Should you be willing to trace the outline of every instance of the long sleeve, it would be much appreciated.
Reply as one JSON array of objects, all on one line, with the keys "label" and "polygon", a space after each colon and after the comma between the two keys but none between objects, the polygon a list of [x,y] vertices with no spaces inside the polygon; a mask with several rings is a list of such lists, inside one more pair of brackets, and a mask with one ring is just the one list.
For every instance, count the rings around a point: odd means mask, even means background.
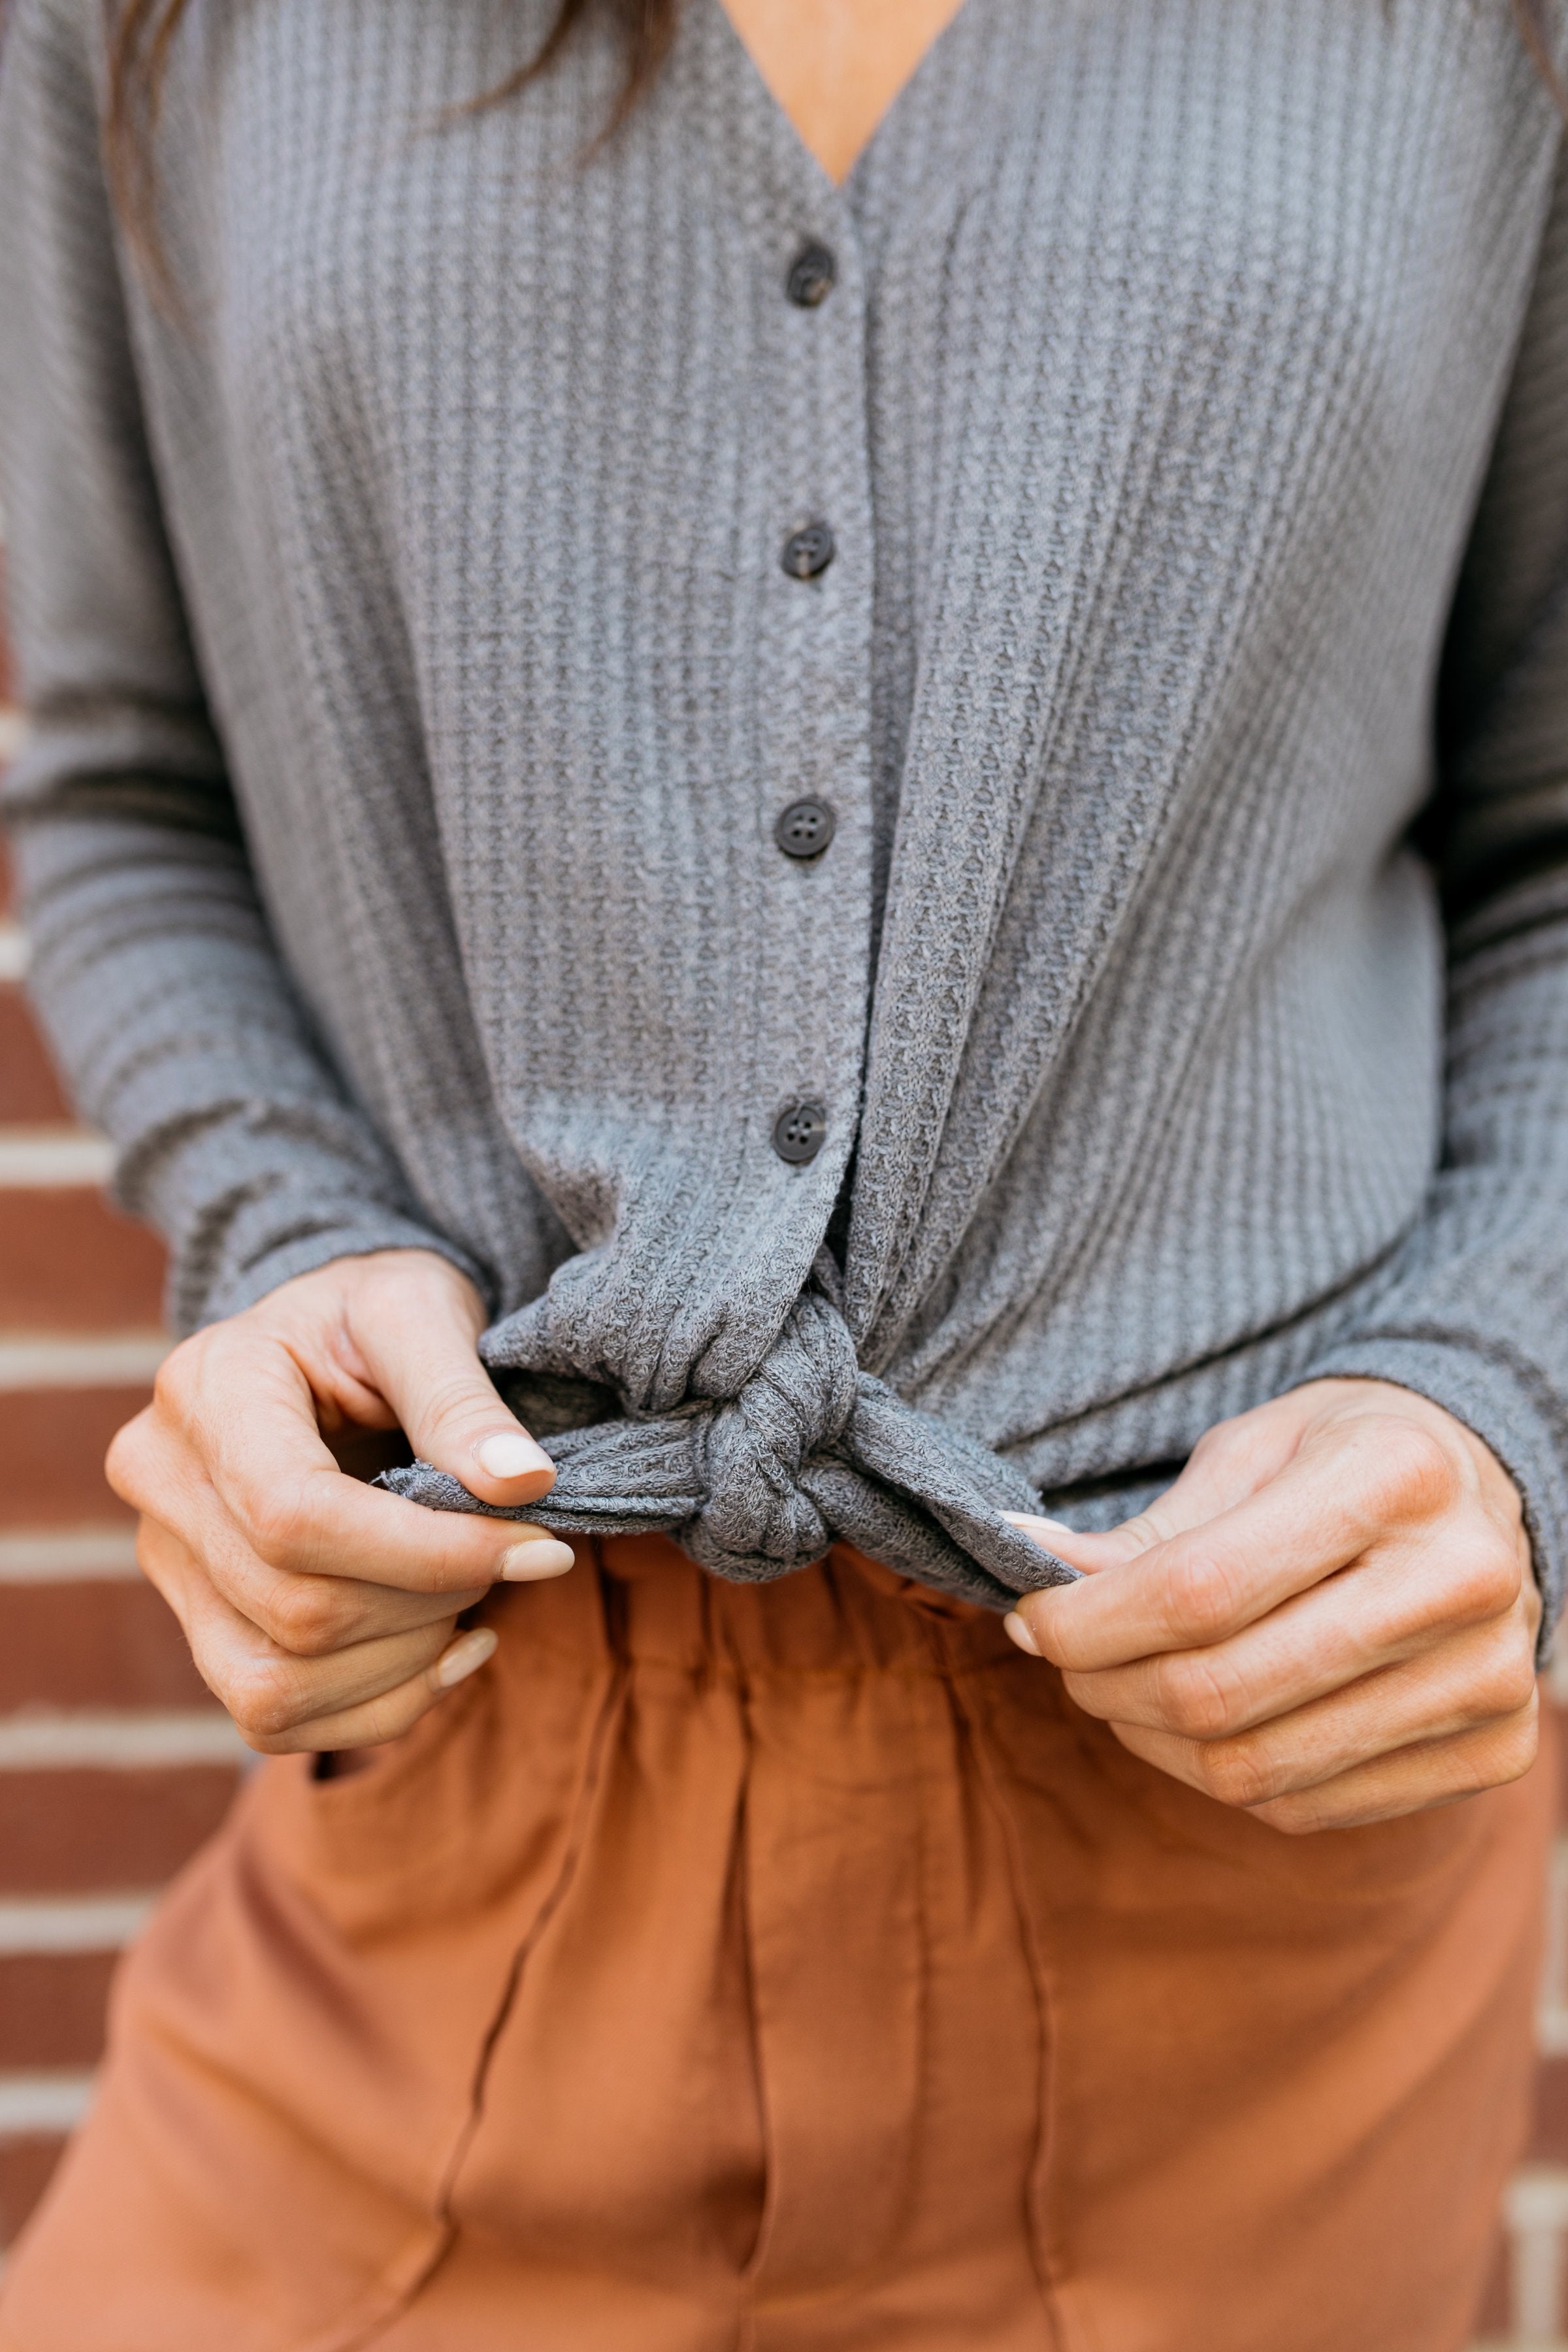
[{"label": "long sleeve", "polygon": [[437,1247],[473,1271],[462,1252],[421,1222],[390,1154],[336,1077],[272,945],[190,641],[142,414],[121,270],[102,177],[92,77],[63,15],[24,0],[6,32],[0,97],[0,421],[11,617],[28,732],[5,791],[34,945],[33,988],[50,1038],[84,1112],[114,1140],[121,1202],[162,1228],[174,1251],[170,1311],[178,1329],[234,1311],[288,1277],[344,1255],[399,1244]]},{"label": "long sleeve", "polygon": [[1547,1606],[1547,1631],[1562,1608],[1568,1558],[1568,176],[1562,170],[1514,374],[1453,608],[1438,696],[1438,784],[1422,830],[1441,882],[1449,940],[1446,1088],[1441,1160],[1426,1207],[1372,1315],[1306,1375],[1346,1373],[1387,1379],[1430,1396],[1486,1440],[1520,1484]]}]

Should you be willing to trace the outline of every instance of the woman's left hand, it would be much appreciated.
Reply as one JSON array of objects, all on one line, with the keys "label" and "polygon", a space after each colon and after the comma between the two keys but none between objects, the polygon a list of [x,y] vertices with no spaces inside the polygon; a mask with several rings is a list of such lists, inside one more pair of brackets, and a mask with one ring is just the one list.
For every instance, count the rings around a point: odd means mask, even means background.
[{"label": "woman's left hand", "polygon": [[1014,1638],[1058,1665],[1077,1705],[1106,1721],[1127,1749],[1213,1797],[1292,1833],[1366,1823],[1443,1803],[1521,1777],[1537,1752],[1534,1648],[1541,1610],[1517,1489],[1487,1446],[1444,1409],[1400,1387],[1368,1380],[1314,1381],[1208,1432],[1173,1486],[1146,1512],[1103,1536],[1075,1535],[1047,1520],[1015,1521],[1085,1575],[1081,1582],[1028,1595],[1007,1622]]}]

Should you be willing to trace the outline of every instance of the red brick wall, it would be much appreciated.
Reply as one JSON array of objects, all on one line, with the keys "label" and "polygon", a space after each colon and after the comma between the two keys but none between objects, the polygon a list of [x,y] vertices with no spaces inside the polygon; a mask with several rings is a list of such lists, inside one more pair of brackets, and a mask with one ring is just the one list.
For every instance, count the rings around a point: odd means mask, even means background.
[{"label": "red brick wall", "polygon": [[[26,1010],[19,976],[26,956],[0,870],[0,2249],[12,2240],[45,2186],[70,2121],[85,2103],[102,2038],[105,1995],[115,1955],[157,1890],[217,1823],[237,1785],[235,1742],[191,1665],[174,1619],[133,1569],[129,1521],[101,1478],[101,1456],[113,1430],[141,1405],[157,1353],[161,1252],[149,1236],[111,1212],[97,1189],[103,1151],[75,1125]],[[1552,1890],[1553,1929],[1542,2004],[1538,2115],[1530,2158],[1511,2189],[1481,2327],[1489,2347],[1568,2345],[1564,2248],[1568,2242],[1568,1790],[1563,1845]]]}]

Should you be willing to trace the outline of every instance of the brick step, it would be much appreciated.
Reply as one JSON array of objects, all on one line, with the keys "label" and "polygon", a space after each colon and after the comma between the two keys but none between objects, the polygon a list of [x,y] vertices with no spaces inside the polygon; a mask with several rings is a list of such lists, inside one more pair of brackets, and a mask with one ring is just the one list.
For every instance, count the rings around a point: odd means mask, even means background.
[{"label": "brick step", "polygon": [[43,1705],[54,1707],[187,1707],[216,1705],[195,1670],[178,1621],[154,1588],[144,1582],[113,1581],[12,1584],[0,1581],[0,1712]]},{"label": "brick step", "polygon": [[100,1188],[109,1181],[113,1167],[113,1150],[105,1139],[74,1122],[0,1126],[0,1192],[63,1187]]},{"label": "brick step", "polygon": [[115,1522],[89,1521],[65,1528],[7,1529],[0,1532],[0,1584],[57,1584],[64,1582],[139,1581],[134,1526],[123,1520]]},{"label": "brick step", "polygon": [[145,1327],[158,1321],[165,1263],[163,1248],[151,1233],[114,1212],[100,1193],[83,1188],[0,1189],[0,1327],[35,1330],[110,1330],[121,1326]]},{"label": "brick step", "polygon": [[86,1333],[0,1329],[0,1392],[121,1387],[151,1383],[170,1350],[171,1341],[161,1330],[144,1328]]},{"label": "brick step", "polygon": [[103,1479],[103,1456],[115,1432],[148,1402],[149,1386],[36,1388],[0,1393],[0,1528],[68,1527],[88,1519],[121,1519],[130,1516]]},{"label": "brick step", "polygon": [[0,1122],[35,1122],[64,1120],[71,1116],[61,1082],[39,1034],[22,987],[14,982],[0,985]]},{"label": "brick step", "polygon": [[128,1885],[159,1885],[171,1876],[218,1827],[239,1785],[240,1768],[214,1762],[147,1769],[80,1769],[0,1771],[0,1891],[8,1894],[82,1894]]}]

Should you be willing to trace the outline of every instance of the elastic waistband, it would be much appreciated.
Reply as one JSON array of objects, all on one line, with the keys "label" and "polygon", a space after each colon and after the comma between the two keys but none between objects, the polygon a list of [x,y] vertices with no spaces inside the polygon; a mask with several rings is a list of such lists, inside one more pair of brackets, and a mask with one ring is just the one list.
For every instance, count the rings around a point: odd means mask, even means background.
[{"label": "elastic waistband", "polygon": [[574,1571],[540,1585],[497,1589],[487,1607],[525,1616],[529,1639],[697,1674],[895,1672],[944,1674],[1016,1656],[996,1613],[934,1591],[840,1544],[821,1560],[763,1583],[731,1582],[698,1566],[668,1537],[651,1536],[579,1542]]}]

